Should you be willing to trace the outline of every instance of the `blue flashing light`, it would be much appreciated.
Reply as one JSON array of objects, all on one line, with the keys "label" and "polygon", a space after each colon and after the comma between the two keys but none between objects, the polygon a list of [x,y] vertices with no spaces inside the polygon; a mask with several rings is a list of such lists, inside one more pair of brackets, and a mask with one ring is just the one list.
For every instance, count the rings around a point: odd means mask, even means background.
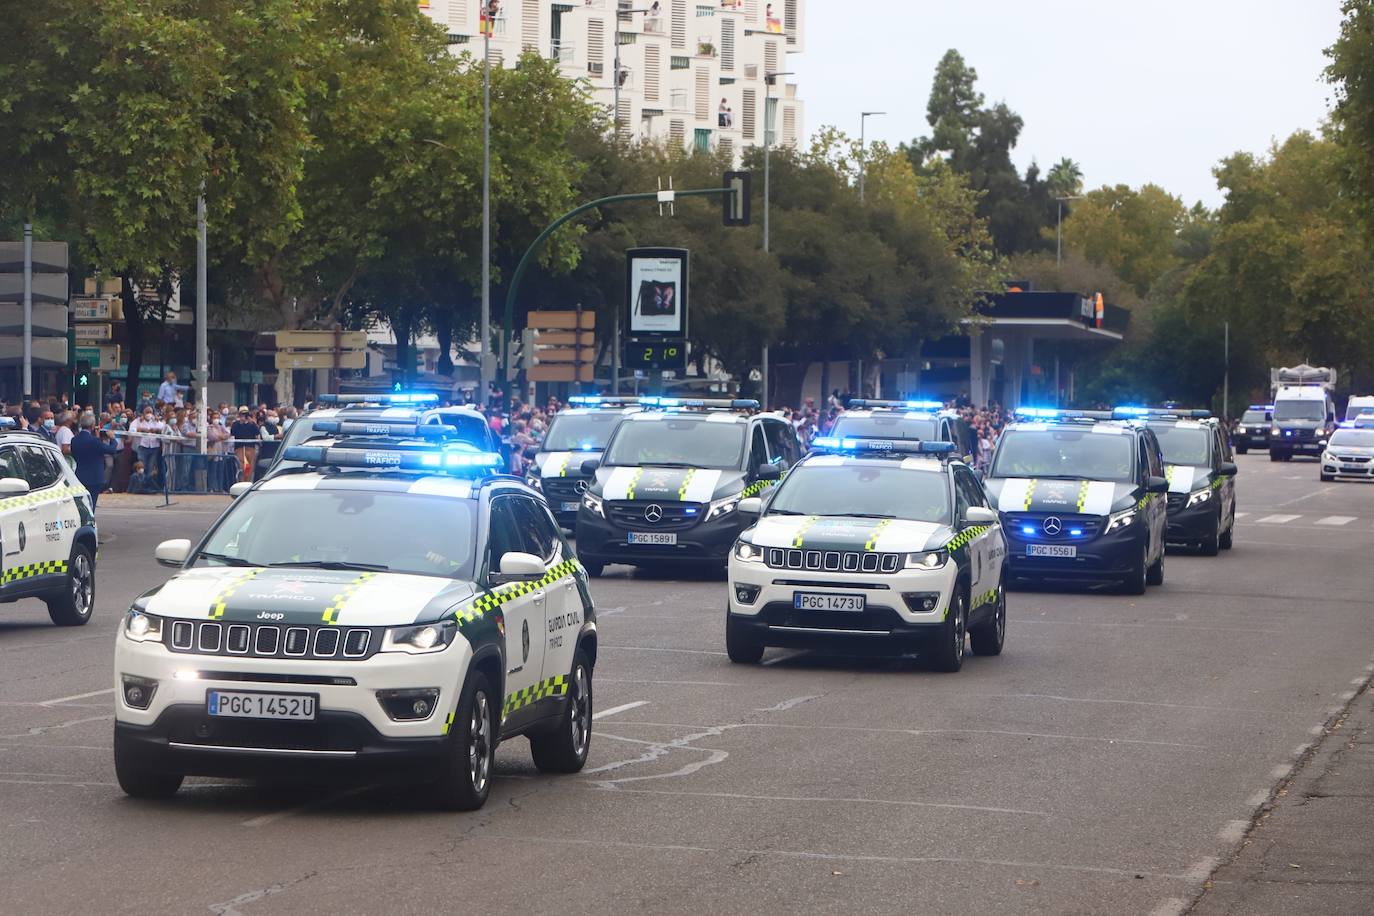
[{"label": "blue flashing light", "polygon": [[925,410],[940,410],[944,408],[944,403],[939,401],[929,400],[914,400],[905,402],[907,408]]},{"label": "blue flashing light", "polygon": [[684,514],[689,515],[694,515],[698,513],[698,509],[694,508],[688,508],[684,510]]},{"label": "blue flashing light", "polygon": [[577,395],[579,396],[572,396],[568,398],[568,403],[573,404],[595,405],[603,402],[602,396]]},{"label": "blue flashing light", "polygon": [[1070,531],[1070,535],[1075,537],[1083,535],[1083,529],[1079,528],[1071,528]]},{"label": "blue flashing light", "polygon": [[433,393],[395,393],[390,396],[390,401],[397,404],[410,403],[426,403],[437,402],[439,399],[437,394]]},{"label": "blue flashing light", "polygon": [[833,437],[818,437],[813,440],[812,444],[813,448],[819,448],[823,449],[836,448],[840,447],[840,440]]},{"label": "blue flashing light", "polygon": [[594,451],[598,450],[596,446],[593,443],[584,441],[584,442],[579,443],[579,451]]},{"label": "blue flashing light", "polygon": [[12,429],[17,426],[17,422],[14,417],[4,416],[0,416],[0,429]]},{"label": "blue flashing light", "polygon": [[1148,416],[1152,412],[1151,408],[1139,406],[1118,406],[1114,408],[1114,413],[1123,416]]},{"label": "blue flashing light", "polygon": [[1060,410],[1056,408],[1032,407],[1017,407],[1014,412],[1016,415],[1034,418],[1056,418],[1060,416]]},{"label": "blue flashing light", "polygon": [[1029,536],[1033,536],[1035,533],[1033,526],[1023,525],[1021,529],[1023,534]]}]

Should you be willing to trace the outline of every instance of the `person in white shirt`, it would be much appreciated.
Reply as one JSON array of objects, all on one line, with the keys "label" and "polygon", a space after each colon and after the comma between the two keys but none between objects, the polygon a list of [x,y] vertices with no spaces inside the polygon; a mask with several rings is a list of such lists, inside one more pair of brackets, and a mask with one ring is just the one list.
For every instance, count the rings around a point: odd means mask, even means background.
[{"label": "person in white shirt", "polygon": [[70,445],[75,434],[73,427],[75,423],[75,416],[69,412],[64,412],[58,420],[53,436],[53,440],[59,447],[64,455],[70,459],[71,451]]},{"label": "person in white shirt", "polygon": [[142,462],[147,476],[151,479],[161,479],[161,464],[162,440],[156,436],[166,430],[164,422],[154,414],[152,407],[146,407],[130,427],[132,433],[139,434],[135,444],[138,458]]}]

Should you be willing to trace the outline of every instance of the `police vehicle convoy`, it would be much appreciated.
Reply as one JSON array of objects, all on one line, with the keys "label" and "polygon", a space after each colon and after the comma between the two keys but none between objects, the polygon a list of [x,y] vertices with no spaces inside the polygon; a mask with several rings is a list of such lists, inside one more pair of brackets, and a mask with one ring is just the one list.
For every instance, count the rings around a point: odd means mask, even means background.
[{"label": "police vehicle convoy", "polygon": [[626,416],[639,411],[638,398],[621,398],[598,396],[576,396],[568,398],[570,406],[555,415],[527,474],[529,484],[543,491],[556,518],[563,527],[571,529],[575,526],[582,495],[587,491],[591,476],[583,471],[584,462],[599,458],[612,434]]},{"label": "police vehicle convoy", "polygon": [[829,435],[839,438],[862,437],[956,443],[956,453],[967,461],[971,459],[974,444],[965,424],[955,411],[946,410],[941,402],[926,400],[895,400],[853,399],[848,402],[848,409],[838,417]]},{"label": "police vehicle convoy", "polygon": [[1165,464],[1165,476],[1169,483],[1167,498],[1167,541],[1198,547],[1203,555],[1215,556],[1219,549],[1230,549],[1233,544],[1236,507],[1235,478],[1238,470],[1219,422],[1207,410],[1143,409],[1118,409],[1117,414],[1141,416],[1159,442]]},{"label": "police vehicle convoy", "polygon": [[[135,599],[116,636],[114,757],[118,782],[131,797],[159,797],[174,794],[187,774],[253,777],[283,773],[315,780],[342,774],[430,783],[427,797],[440,807],[471,810],[489,797],[496,745],[520,734],[528,737],[536,767],[545,772],[575,772],[585,764],[590,740],[593,668],[597,655],[595,615],[582,572],[541,497],[519,478],[491,473],[501,456],[440,438],[428,443],[344,435],[328,446],[296,446],[285,457],[301,467],[277,472],[239,496],[200,541],[166,540],[156,550],[157,561],[180,569],[170,580]],[[435,437],[423,423],[408,431],[408,437]]]},{"label": "police vehicle convoy", "polygon": [[1264,450],[1269,448],[1272,420],[1273,404],[1267,405],[1250,405],[1243,413],[1232,435],[1235,451],[1243,455],[1251,449]]},{"label": "police vehicle convoy", "polygon": [[90,496],[55,444],[33,432],[17,430],[13,418],[0,417],[0,603],[11,603],[27,597],[43,600],[53,623],[59,626],[79,626],[89,622],[94,604],[97,536]]},{"label": "police vehicle convoy", "polygon": [[1325,482],[1343,478],[1359,478],[1368,479],[1374,475],[1374,416],[1366,420],[1360,419],[1341,423],[1339,428],[1332,434],[1320,459],[1320,479]]},{"label": "police vehicle convoy", "polygon": [[741,534],[729,558],[726,651],[732,662],[758,663],[766,646],[919,653],[937,670],[958,671],[963,663],[967,636],[976,654],[998,655],[1003,647],[1006,623],[1005,563],[1007,547],[997,516],[971,469],[953,458],[953,443],[822,437],[765,502],[754,496],[741,504],[740,514],[758,520]]},{"label": "police vehicle convoy", "polygon": [[778,413],[757,413],[757,400],[665,398],[640,398],[644,410],[629,416],[616,428],[601,458],[584,462],[584,472],[595,475],[581,501],[576,528],[577,556],[589,574],[598,577],[608,562],[635,565],[678,564],[723,571],[738,534],[751,522],[738,513],[739,501],[770,489],[802,455],[793,426]]},{"label": "police vehicle convoy", "polygon": [[1157,438],[1147,426],[1116,420],[1111,412],[1022,407],[999,438],[984,485],[999,513],[1009,545],[1008,570],[1009,578],[1046,581],[1117,582],[1130,594],[1144,594],[1147,584],[1163,584],[1168,484]]}]

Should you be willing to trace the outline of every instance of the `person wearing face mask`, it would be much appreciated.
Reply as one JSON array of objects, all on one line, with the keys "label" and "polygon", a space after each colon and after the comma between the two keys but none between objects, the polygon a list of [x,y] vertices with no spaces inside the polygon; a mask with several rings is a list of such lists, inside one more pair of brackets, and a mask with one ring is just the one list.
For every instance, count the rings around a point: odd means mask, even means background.
[{"label": "person wearing face mask", "polygon": [[56,425],[53,411],[45,409],[40,413],[38,422],[35,431],[49,441],[55,441],[55,429]]},{"label": "person wearing face mask", "polygon": [[140,416],[131,426],[131,431],[138,435],[136,446],[138,460],[142,462],[149,480],[161,480],[160,468],[162,449],[162,441],[158,436],[166,431],[165,423],[155,414],[152,406],[146,406]]},{"label": "person wearing face mask", "polygon": [[230,438],[230,430],[225,426],[223,416],[219,410],[211,409],[207,412],[208,425],[207,438],[207,449],[209,464],[207,472],[207,490],[211,492],[221,492],[227,490],[232,481],[227,473],[232,467],[232,458],[227,456],[228,449],[227,442]]}]

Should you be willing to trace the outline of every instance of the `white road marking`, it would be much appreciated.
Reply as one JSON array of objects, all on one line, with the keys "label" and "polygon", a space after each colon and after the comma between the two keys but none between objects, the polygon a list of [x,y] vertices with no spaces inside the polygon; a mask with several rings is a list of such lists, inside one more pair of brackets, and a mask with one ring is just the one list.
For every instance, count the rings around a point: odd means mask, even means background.
[{"label": "white road marking", "polygon": [[40,702],[38,705],[45,706],[52,706],[72,701],[84,699],[110,694],[114,692],[114,688],[106,688],[99,690],[93,691]]},{"label": "white road marking", "polygon": [[614,715],[621,712],[647,705],[648,701],[634,701],[595,713],[592,718],[596,720]]},{"label": "white road marking", "polygon": [[756,708],[756,711],[769,712],[775,712],[784,711],[811,700],[818,698],[816,695],[806,695],[785,700],[770,707],[764,708]]},{"label": "white road marking", "polygon": [[649,647],[614,645],[603,645],[599,649],[625,650],[659,652],[720,656],[726,656],[725,652],[690,649],[685,649],[658,647]]},{"label": "white road marking", "polygon": [[118,783],[95,781],[65,781],[41,779],[13,779],[0,777],[0,783],[7,784],[16,784],[40,786],[46,785],[64,787],[117,787]]},{"label": "white road marking", "polygon": [[[1284,508],[1299,503],[1305,502],[1315,496],[1320,495],[1329,491],[1332,487],[1328,486],[1276,504],[1273,508]],[[1303,478],[1293,478],[1297,480]]]},{"label": "white road marking", "polygon": [[1251,513],[1244,511],[1238,511],[1234,513],[1235,518],[1239,519],[1247,516]]},{"label": "white road marking", "polygon": [[1246,801],[1246,807],[1257,808],[1267,803],[1270,796],[1270,790],[1266,789],[1261,789],[1252,794]]},{"label": "white road marking", "polygon": [[1182,898],[1173,897],[1160,902],[1154,909],[1150,911],[1149,916],[1179,916],[1186,911],[1188,905],[1188,901]]},{"label": "white road marking", "polygon": [[629,684],[646,684],[668,686],[692,686],[725,687],[733,688],[747,686],[740,683],[728,682],[685,680],[670,680],[597,677],[597,683],[604,684],[608,683]]},{"label": "white road marking", "polygon": [[611,790],[631,794],[647,794],[663,796],[709,798],[728,800],[783,802],[865,804],[973,811],[991,813],[1050,817],[1049,812],[1020,809],[950,803],[936,803],[907,800],[855,797],[764,795],[718,792],[655,790],[651,789],[617,789]]},{"label": "white road marking", "polygon": [[1239,843],[1243,838],[1249,826],[1249,822],[1242,820],[1230,820],[1218,831],[1218,837],[1225,843],[1232,844]]},{"label": "white road marking", "polygon": [[997,694],[969,693],[964,696],[995,699],[1038,699],[1068,702],[1128,705],[1203,711],[1236,712],[1269,715],[1271,710],[1236,707],[1170,703],[1164,702],[1101,698],[1089,698],[1033,693]]},{"label": "white road marking", "polygon": [[1319,525],[1340,526],[1346,525],[1356,520],[1356,517],[1342,516],[1329,516],[1317,520],[1315,524]]},{"label": "white road marking", "polygon": [[1292,771],[1292,764],[1280,764],[1271,769],[1271,777],[1275,780],[1282,780],[1287,778]]},{"label": "white road marking", "polygon": [[1274,514],[1258,519],[1258,523],[1271,524],[1286,524],[1300,518],[1300,515]]}]

